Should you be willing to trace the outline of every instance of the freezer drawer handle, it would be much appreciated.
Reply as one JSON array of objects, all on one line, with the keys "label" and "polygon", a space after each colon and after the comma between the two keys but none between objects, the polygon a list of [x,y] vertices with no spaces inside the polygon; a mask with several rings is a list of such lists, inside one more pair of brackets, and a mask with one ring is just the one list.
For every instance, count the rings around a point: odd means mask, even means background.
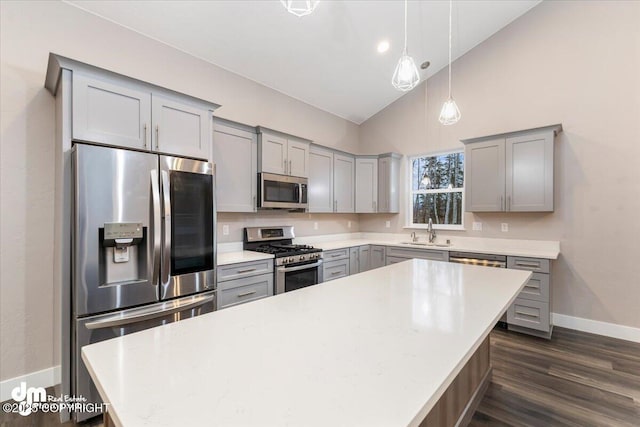
[{"label": "freezer drawer handle", "polygon": [[88,329],[99,329],[115,327],[141,322],[165,316],[171,314],[200,306],[212,301],[215,295],[204,296],[196,297],[184,303],[176,302],[172,302],[170,306],[159,310],[149,312],[148,309],[134,309],[130,314],[116,315],[92,322],[88,323],[84,326]]}]

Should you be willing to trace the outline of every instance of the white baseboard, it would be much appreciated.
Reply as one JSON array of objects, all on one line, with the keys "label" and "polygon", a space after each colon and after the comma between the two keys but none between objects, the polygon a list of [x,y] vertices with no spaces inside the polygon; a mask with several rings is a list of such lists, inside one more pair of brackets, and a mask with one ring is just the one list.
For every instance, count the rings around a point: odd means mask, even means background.
[{"label": "white baseboard", "polygon": [[34,372],[18,377],[8,379],[0,382],[0,403],[10,399],[11,399],[11,392],[15,387],[19,386],[22,381],[26,382],[27,387],[42,387],[47,388],[59,384],[61,381],[61,367],[59,365],[53,367]]},{"label": "white baseboard", "polygon": [[552,321],[555,326],[581,331],[589,333],[611,337],[640,343],[640,328],[636,328],[628,326],[570,316],[557,313],[552,313]]}]

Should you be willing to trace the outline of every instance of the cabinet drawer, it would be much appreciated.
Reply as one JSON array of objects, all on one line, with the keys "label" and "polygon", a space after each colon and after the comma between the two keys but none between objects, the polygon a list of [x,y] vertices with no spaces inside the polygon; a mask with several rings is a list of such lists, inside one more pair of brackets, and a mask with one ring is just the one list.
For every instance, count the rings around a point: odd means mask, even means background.
[{"label": "cabinet drawer", "polygon": [[341,260],[329,262],[325,262],[323,268],[323,281],[325,282],[343,277],[349,276],[349,259],[344,259],[346,260]]},{"label": "cabinet drawer", "polygon": [[549,305],[548,303],[520,298],[516,298],[515,302],[507,309],[507,323],[541,331],[548,332],[550,327],[550,320]]},{"label": "cabinet drawer", "polygon": [[342,248],[344,249],[340,249],[328,251],[324,251],[323,254],[323,259],[327,262],[328,262],[349,258],[350,254],[350,248]]},{"label": "cabinet drawer", "polygon": [[531,300],[535,300],[543,302],[549,302],[550,282],[550,277],[548,274],[540,273],[533,273],[531,277],[520,293],[518,297]]},{"label": "cabinet drawer", "polygon": [[544,273],[550,273],[550,262],[548,259],[544,259],[521,257],[513,257],[509,256],[507,259],[507,268],[526,270],[535,272]]},{"label": "cabinet drawer", "polygon": [[386,265],[389,265],[405,261],[411,259],[411,258],[398,257],[390,256],[386,256]]},{"label": "cabinet drawer", "polygon": [[408,248],[388,247],[386,252],[388,257],[397,257],[412,258],[434,260],[449,262],[449,252],[445,251],[426,249],[412,249]]},{"label": "cabinet drawer", "polygon": [[273,274],[265,274],[263,275],[250,277],[227,281],[220,284],[219,293],[219,309],[250,301],[273,295]]},{"label": "cabinet drawer", "polygon": [[218,267],[218,282],[221,282],[246,277],[269,273],[273,274],[273,260],[271,259],[241,263],[225,265]]}]

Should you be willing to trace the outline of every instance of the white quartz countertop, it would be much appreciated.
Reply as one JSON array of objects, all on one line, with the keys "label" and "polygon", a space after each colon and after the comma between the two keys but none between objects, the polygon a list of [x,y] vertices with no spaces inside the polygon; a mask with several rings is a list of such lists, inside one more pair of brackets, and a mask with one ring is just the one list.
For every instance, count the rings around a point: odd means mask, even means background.
[{"label": "white quartz countertop", "polygon": [[530,277],[530,272],[414,259],[370,271],[83,347],[82,356],[103,399],[111,404],[109,411],[116,425],[125,427],[202,425],[217,426],[417,426],[478,347]]},{"label": "white quartz countertop", "polygon": [[253,251],[234,251],[230,252],[218,252],[217,257],[217,266],[246,262],[261,260],[266,259],[273,259],[275,255],[271,254],[267,254]]},{"label": "white quartz countertop", "polygon": [[[451,244],[445,246],[441,245],[446,242],[446,237],[438,238],[434,246],[408,244],[412,240],[408,236],[404,238],[384,239],[374,237],[370,238],[357,238],[349,239],[341,238],[334,240],[317,240],[310,238],[296,239],[295,243],[306,243],[311,244],[326,251],[364,245],[377,245],[403,247],[407,248],[466,252],[528,257],[550,259],[557,259],[560,252],[558,242],[550,241],[520,240],[489,238],[451,238]],[[426,243],[422,237],[418,243]]]}]

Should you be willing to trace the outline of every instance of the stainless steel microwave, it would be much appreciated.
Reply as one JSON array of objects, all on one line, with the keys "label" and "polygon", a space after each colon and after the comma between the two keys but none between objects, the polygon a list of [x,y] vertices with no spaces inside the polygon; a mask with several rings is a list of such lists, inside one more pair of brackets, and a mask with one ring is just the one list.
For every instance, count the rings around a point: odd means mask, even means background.
[{"label": "stainless steel microwave", "polygon": [[265,173],[258,173],[258,190],[257,205],[258,209],[282,209],[303,211],[307,209],[308,205],[307,196],[308,182],[308,178]]}]

